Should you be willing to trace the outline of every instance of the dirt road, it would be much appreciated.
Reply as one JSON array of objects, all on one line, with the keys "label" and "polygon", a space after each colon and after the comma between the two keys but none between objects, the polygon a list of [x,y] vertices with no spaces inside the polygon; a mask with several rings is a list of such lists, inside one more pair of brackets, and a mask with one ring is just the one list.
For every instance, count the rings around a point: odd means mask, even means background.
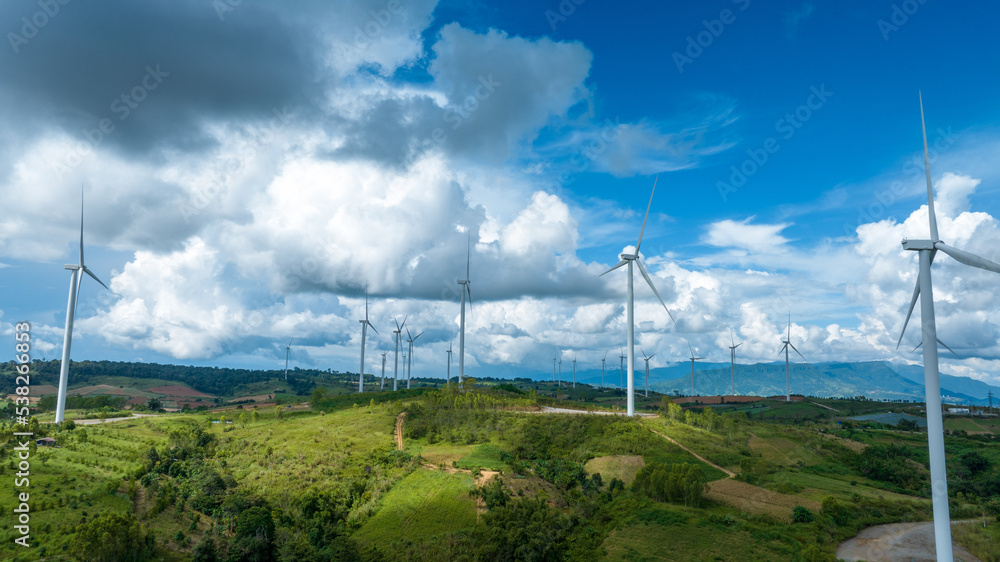
[{"label": "dirt road", "polygon": [[[934,562],[936,558],[933,526],[933,522],[920,522],[916,523],[901,523],[875,526],[864,529],[855,537],[841,544],[835,553],[838,559],[851,561],[864,560],[871,562],[922,562],[926,561]],[[970,554],[964,547],[953,543],[955,561],[979,562],[979,559]],[[968,523],[964,521],[954,521],[952,525]]]},{"label": "dirt road", "polygon": [[699,460],[727,474],[728,479],[735,477],[735,473],[711,462],[680,443],[672,438],[660,432],[650,429],[654,433],[660,436],[684,450]]},{"label": "dirt road", "polygon": [[407,412],[401,412],[397,417],[395,428],[395,440],[398,450],[403,450],[404,447],[402,434],[403,422]]}]

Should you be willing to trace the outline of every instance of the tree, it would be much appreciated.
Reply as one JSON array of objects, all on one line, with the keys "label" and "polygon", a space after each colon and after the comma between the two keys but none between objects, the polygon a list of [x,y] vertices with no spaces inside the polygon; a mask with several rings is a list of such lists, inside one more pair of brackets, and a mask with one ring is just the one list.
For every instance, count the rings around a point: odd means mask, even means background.
[{"label": "tree", "polygon": [[313,408],[317,408],[320,404],[326,397],[324,388],[320,386],[317,386],[313,389],[310,400],[310,403]]},{"label": "tree", "polygon": [[250,562],[261,562],[274,560],[274,546],[275,526],[270,511],[264,507],[254,506],[241,512],[236,516],[235,529],[235,534],[231,542],[229,559]]},{"label": "tree", "polygon": [[252,411],[251,416],[251,422],[255,424],[257,423],[259,419],[259,415],[257,410],[256,409]]},{"label": "tree", "polygon": [[122,514],[105,511],[93,519],[78,526],[72,549],[76,556],[83,560],[98,562],[137,562],[152,558],[155,546],[155,540],[152,533],[145,532],[132,513]]},{"label": "tree", "polygon": [[280,405],[279,405],[275,407],[275,415],[277,420],[280,421],[283,419],[284,413],[283,415],[284,407]]},{"label": "tree", "polygon": [[214,540],[211,536],[206,534],[206,535],[194,550],[193,553],[193,562],[218,562],[219,559]]},{"label": "tree", "polygon": [[161,401],[157,398],[154,397],[149,399],[146,403],[147,408],[151,411],[158,411],[162,409],[162,405]]}]

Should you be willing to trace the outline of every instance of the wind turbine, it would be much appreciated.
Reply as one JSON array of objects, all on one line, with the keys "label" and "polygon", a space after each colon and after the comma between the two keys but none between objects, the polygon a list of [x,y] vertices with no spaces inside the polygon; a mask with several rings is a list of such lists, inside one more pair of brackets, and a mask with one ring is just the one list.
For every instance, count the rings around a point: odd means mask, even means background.
[{"label": "wind turbine", "polygon": [[649,366],[649,362],[651,358],[655,356],[655,353],[649,356],[646,356],[643,350],[640,347],[640,351],[644,357],[645,363],[645,397],[649,398],[648,397],[648,386]]},{"label": "wind turbine", "polygon": [[462,286],[461,293],[460,336],[459,365],[459,373],[458,380],[460,386],[464,378],[465,335],[465,329],[466,325],[465,316],[465,310],[466,294],[468,294],[470,310],[471,315],[471,305],[472,305],[470,272],[471,256],[471,231],[470,229],[467,250],[467,268],[465,280],[458,280],[457,283]]},{"label": "wind turbine", "polygon": [[928,202],[928,215],[931,240],[902,240],[903,249],[919,252],[919,271],[918,278],[900,337],[900,343],[918,298],[920,297],[927,425],[936,552],[938,561],[952,561],[953,557],[949,514],[939,374],[936,325],[932,289],[931,266],[937,251],[941,251],[963,264],[985,270],[1000,273],[1000,265],[991,261],[945,244],[939,237],[934,206],[934,195],[929,166],[926,132],[921,94],[920,105]]},{"label": "wind turbine", "polygon": [[606,362],[607,350],[603,359],[602,357],[602,382],[601,384],[602,390],[605,386],[605,366]]},{"label": "wind turbine", "polygon": [[365,352],[365,345],[367,328],[370,327],[377,335],[378,333],[374,326],[370,323],[368,315],[368,303],[367,282],[366,280],[365,291],[365,318],[359,321],[362,325],[361,352],[359,375],[359,393],[363,393],[364,370],[365,366],[364,360]]},{"label": "wind turbine", "polygon": [[400,335],[406,321],[406,317],[404,317],[404,321],[401,325],[396,317],[394,318],[397,328],[393,333],[395,334],[395,347],[394,370],[393,392],[398,389],[398,377],[399,355],[399,351]]},{"label": "wind turbine", "polygon": [[690,361],[691,359],[691,376],[692,392],[692,396],[695,396],[694,374],[695,370],[695,361],[698,360],[704,359],[704,357],[695,357],[693,351],[693,347],[692,349],[689,343],[689,350],[691,354]]},{"label": "wind turbine", "polygon": [[575,375],[576,359],[575,356],[572,362],[573,364],[573,386],[572,386],[575,390]]},{"label": "wind turbine", "polygon": [[561,388],[561,364],[562,362],[561,357],[558,361],[557,383],[557,387]]},{"label": "wind turbine", "polygon": [[381,353],[382,359],[382,364],[381,379],[380,390],[384,390],[385,380],[385,368],[387,359],[386,358],[388,351],[384,351]]},{"label": "wind turbine", "polygon": [[620,351],[620,383],[619,387],[621,390],[624,386],[624,361],[626,357],[623,351]]},{"label": "wind turbine", "polygon": [[602,276],[620,267],[627,265],[627,303],[626,310],[627,314],[628,354],[628,377],[627,416],[634,416],[634,309],[633,286],[633,263],[638,266],[639,271],[661,303],[673,322],[676,323],[659,294],[639,258],[639,250],[646,223],[655,191],[656,179],[654,179],[654,184],[634,254],[621,254],[619,262],[613,267],[601,274]]},{"label": "wind turbine", "polygon": [[449,348],[447,351],[448,356],[447,371],[447,380],[450,385],[450,369],[453,350],[452,349],[452,343],[450,340],[449,344]]},{"label": "wind turbine", "polygon": [[83,187],[81,187],[81,219],[79,264],[65,264],[64,269],[72,271],[70,285],[65,328],[63,352],[60,367],[60,373],[55,422],[60,424],[64,419],[64,415],[68,383],[68,376],[73,325],[81,282],[80,271],[84,272],[106,289],[111,290],[84,264],[83,219]]},{"label": "wind turbine", "polygon": [[735,396],[735,357],[736,353],[735,352],[736,348],[740,346],[744,342],[736,343],[735,341],[733,333],[731,329],[731,340],[732,344],[729,348],[731,352],[731,375],[732,391],[732,395]]},{"label": "wind turbine", "polygon": [[284,378],[287,383],[287,377],[288,365],[290,353],[290,347],[292,342],[291,338],[289,342],[285,347],[286,347],[286,360],[284,372]]},{"label": "wind turbine", "polygon": [[410,333],[408,329],[406,329],[408,337],[409,351],[409,356],[407,364],[407,389],[410,389],[410,376],[412,363],[413,349],[413,345],[414,341],[422,335],[423,331],[419,333],[415,336],[410,336]]},{"label": "wind turbine", "polygon": [[788,322],[788,326],[785,340],[782,340],[783,346],[779,353],[784,352],[786,360],[786,401],[790,401],[790,377],[789,354],[789,348],[795,351],[805,360],[804,356],[794,347],[790,340],[790,315],[789,313]]}]

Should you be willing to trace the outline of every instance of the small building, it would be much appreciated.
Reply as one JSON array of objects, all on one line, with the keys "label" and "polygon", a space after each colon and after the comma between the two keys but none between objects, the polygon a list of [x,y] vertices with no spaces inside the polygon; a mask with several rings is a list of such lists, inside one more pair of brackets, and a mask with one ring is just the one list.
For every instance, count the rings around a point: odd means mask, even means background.
[{"label": "small building", "polygon": [[55,446],[56,442],[55,438],[47,437],[36,440],[36,446]]}]

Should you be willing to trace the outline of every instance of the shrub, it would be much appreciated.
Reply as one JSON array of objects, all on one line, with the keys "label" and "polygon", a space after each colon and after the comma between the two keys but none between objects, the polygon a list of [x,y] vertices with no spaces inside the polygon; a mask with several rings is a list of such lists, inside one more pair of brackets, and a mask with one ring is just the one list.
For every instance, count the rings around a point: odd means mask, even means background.
[{"label": "shrub", "polygon": [[793,509],[793,521],[797,523],[809,523],[815,520],[814,514],[808,509],[802,506],[797,505]]}]

